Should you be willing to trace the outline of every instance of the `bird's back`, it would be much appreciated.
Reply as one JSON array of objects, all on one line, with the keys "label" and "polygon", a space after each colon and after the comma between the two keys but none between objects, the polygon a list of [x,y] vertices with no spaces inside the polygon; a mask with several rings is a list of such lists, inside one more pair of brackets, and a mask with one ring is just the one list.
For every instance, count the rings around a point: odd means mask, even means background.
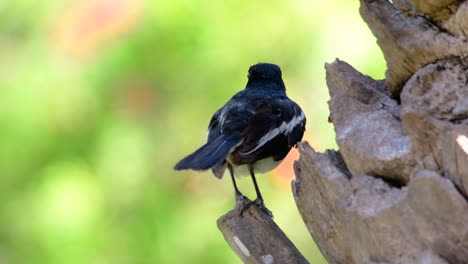
[{"label": "bird's back", "polygon": [[182,169],[191,168],[197,170],[212,168],[215,175],[220,178],[227,162],[234,167],[246,164],[250,166],[266,158],[270,158],[275,162],[280,161],[286,156],[292,146],[302,139],[306,120],[304,114],[298,105],[287,97],[285,87],[281,77],[281,71],[279,67],[273,64],[256,64],[249,69],[249,78],[246,88],[233,96],[223,107],[216,111],[211,119],[208,129],[207,143],[198,150],[184,159],[176,165],[176,169]]},{"label": "bird's back", "polygon": [[[296,142],[301,140],[305,127],[305,118],[301,110],[298,105],[288,98],[284,92],[279,91],[267,93],[263,90],[243,90],[237,94],[222,108],[215,113],[210,124],[208,136],[208,142],[214,139],[220,135],[228,135],[240,133],[242,140],[231,152],[227,158],[229,162],[236,166],[255,163],[266,158],[271,158],[274,163],[267,163],[263,160],[263,165],[257,164],[263,168],[261,172],[269,171],[267,168],[274,167],[287,155],[290,149]],[[293,133],[293,138],[289,135]]]}]

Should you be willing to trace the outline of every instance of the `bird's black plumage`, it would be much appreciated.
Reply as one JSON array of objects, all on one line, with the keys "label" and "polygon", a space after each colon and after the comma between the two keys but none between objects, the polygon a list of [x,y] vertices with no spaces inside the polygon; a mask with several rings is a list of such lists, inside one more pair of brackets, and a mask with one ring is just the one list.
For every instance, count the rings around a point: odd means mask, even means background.
[{"label": "bird's black plumage", "polygon": [[184,169],[203,170],[211,169],[216,177],[221,178],[226,168],[230,170],[237,196],[240,195],[233,176],[247,173],[251,175],[257,191],[257,197],[263,207],[263,200],[256,184],[255,173],[262,173],[270,170],[277,166],[285,157],[293,146],[302,139],[305,129],[306,119],[304,113],[298,105],[287,97],[285,87],[280,69],[276,64],[260,63],[250,67],[248,74],[248,82],[245,89],[235,95],[221,108],[213,115],[209,125],[207,143],[193,153],[176,164],[175,169],[180,170]]}]

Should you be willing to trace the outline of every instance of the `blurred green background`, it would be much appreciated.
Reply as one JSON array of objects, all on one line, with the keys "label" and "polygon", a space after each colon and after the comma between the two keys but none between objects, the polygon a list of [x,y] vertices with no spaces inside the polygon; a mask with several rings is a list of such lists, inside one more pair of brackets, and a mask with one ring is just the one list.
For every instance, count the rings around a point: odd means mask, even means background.
[{"label": "blurred green background", "polygon": [[[372,35],[358,14],[358,1],[341,0],[319,1],[238,1],[61,0],[19,0],[0,2],[0,263],[240,263],[239,259],[231,250],[216,227],[216,219],[234,206],[233,190],[230,179],[217,180],[210,173],[178,172],[171,170],[174,164],[205,141],[207,125],[212,114],[245,85],[248,66],[260,62],[271,62],[281,65],[289,96],[301,105],[308,118],[306,139],[317,149],[335,148],[333,126],[328,123],[327,92],[323,64],[339,57],[373,78],[384,78],[384,61]],[[273,212],[277,223],[312,263],[325,263],[302,222],[291,193],[292,162],[299,155],[295,151],[279,169],[258,178],[267,205]],[[254,189],[249,178],[239,180],[241,191],[254,199]]]}]

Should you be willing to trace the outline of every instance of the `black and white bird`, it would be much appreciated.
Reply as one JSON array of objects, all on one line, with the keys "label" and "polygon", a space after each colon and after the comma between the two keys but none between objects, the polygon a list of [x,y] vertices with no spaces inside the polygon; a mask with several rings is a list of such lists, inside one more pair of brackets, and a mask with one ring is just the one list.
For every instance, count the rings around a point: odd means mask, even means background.
[{"label": "black and white bird", "polygon": [[280,67],[274,64],[260,63],[250,67],[248,73],[248,81],[245,89],[237,93],[221,108],[215,112],[209,124],[208,131],[207,143],[194,152],[183,159],[175,165],[175,170],[191,169],[199,171],[211,169],[215,177],[222,178],[227,167],[231,176],[235,191],[235,195],[239,199],[243,197],[236,184],[235,176],[250,175],[253,181],[257,196],[256,200],[243,206],[241,214],[252,204],[257,204],[263,211],[272,216],[270,211],[266,208],[255,178],[256,173],[265,173],[275,168],[286,156],[292,147],[301,141],[305,130],[306,120],[304,113],[298,105],[287,97]]}]

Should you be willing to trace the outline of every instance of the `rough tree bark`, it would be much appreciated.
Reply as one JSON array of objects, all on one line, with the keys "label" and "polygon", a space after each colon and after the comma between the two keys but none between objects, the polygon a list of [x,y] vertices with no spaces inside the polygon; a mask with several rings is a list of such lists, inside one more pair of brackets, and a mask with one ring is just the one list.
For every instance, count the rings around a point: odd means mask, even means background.
[{"label": "rough tree bark", "polygon": [[[468,0],[433,0],[429,1],[413,0],[361,0],[360,13],[377,39],[387,63],[386,79],[378,81],[362,74],[348,64],[339,60],[325,66],[330,97],[329,106],[339,151],[316,152],[306,142],[299,145],[301,156],[295,165],[296,179],[292,184],[293,194],[304,222],[321,251],[330,263],[468,263]],[[304,263],[302,258],[288,262],[278,261],[283,255],[298,251],[270,220],[255,221],[239,219],[238,214],[230,213],[219,220],[218,225],[228,241],[242,233],[252,234],[253,230],[262,230],[258,233],[241,241],[250,252],[277,252],[275,256],[266,261],[260,257],[242,258],[242,252],[235,243],[229,243],[244,261],[250,263]],[[258,212],[252,207],[247,218]],[[233,225],[222,225],[228,218]]]}]

